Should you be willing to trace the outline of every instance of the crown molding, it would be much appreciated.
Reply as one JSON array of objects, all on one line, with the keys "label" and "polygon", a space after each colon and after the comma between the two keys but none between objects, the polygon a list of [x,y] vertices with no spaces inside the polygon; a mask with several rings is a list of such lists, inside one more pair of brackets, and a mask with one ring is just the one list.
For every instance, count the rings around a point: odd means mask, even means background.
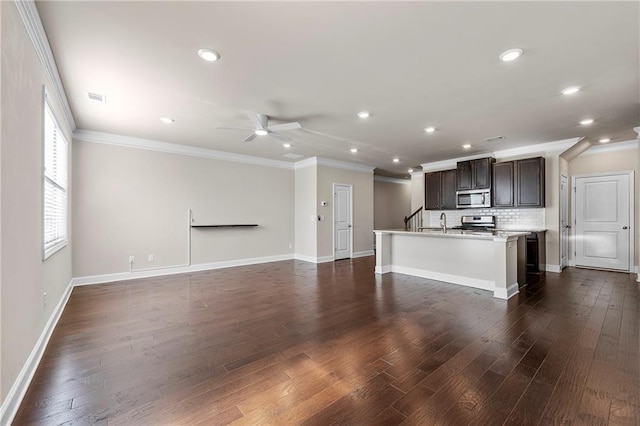
[{"label": "crown molding", "polygon": [[543,155],[558,152],[562,152],[581,140],[581,137],[561,140],[515,148],[495,151],[471,156],[462,157],[435,162],[422,164],[423,173],[451,169],[456,168],[458,162],[488,157],[492,157],[499,159],[528,155]]},{"label": "crown molding", "polygon": [[73,138],[80,141],[143,149],[167,153],[199,157],[240,163],[254,165],[292,170],[294,167],[294,163],[240,154],[231,153],[196,147],[127,136],[86,130],[78,129],[73,132]]},{"label": "crown molding", "polygon": [[421,171],[412,172],[411,175],[410,173],[412,179],[417,178],[424,178],[424,174],[425,172],[421,170]]},{"label": "crown molding", "polygon": [[411,180],[394,178],[383,176],[378,176],[374,175],[374,181],[390,183],[399,184],[409,185],[411,184]]},{"label": "crown molding", "polygon": [[605,144],[594,145],[579,155],[587,155],[598,154],[608,152],[622,151],[629,150],[638,150],[638,140],[629,140],[627,141]]},{"label": "crown molding", "polygon": [[319,166],[323,166],[348,170],[353,171],[373,174],[375,167],[362,165],[346,162],[318,157],[312,157],[295,163],[295,170],[301,169],[306,167]]},{"label": "crown molding", "polygon": [[51,84],[50,91],[55,99],[58,106],[62,108],[64,118],[69,129],[72,131],[76,129],[76,125],[74,119],[55,61],[52,51],[36,6],[34,0],[15,0],[14,2],[39,59],[43,66],[47,78]]}]

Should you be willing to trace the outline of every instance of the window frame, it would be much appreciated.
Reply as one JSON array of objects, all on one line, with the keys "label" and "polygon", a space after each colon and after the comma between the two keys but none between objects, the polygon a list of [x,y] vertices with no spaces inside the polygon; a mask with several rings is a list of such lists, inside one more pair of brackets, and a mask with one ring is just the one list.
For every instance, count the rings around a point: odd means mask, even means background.
[{"label": "window frame", "polygon": [[[42,231],[41,235],[42,241],[42,260],[44,261],[68,245],[69,235],[69,154],[69,142],[60,125],[61,122],[55,112],[53,102],[45,86],[43,86],[42,121],[42,159],[41,168],[42,176],[41,180],[42,188],[42,214],[41,219]],[[46,223],[47,211],[47,181],[64,191],[64,233],[63,237],[48,245],[46,240],[47,234],[47,227]],[[60,140],[64,144],[65,166],[64,187],[60,182],[48,177],[46,172],[47,156],[47,133],[46,129],[47,115],[51,116],[54,125],[56,134],[56,140]]]}]

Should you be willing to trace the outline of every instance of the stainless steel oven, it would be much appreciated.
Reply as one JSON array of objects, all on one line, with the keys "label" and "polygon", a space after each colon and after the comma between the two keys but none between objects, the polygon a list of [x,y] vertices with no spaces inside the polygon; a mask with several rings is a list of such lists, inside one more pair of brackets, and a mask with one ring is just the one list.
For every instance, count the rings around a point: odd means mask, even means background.
[{"label": "stainless steel oven", "polygon": [[491,207],[491,191],[488,189],[483,189],[477,190],[456,191],[456,208],[482,208]]}]

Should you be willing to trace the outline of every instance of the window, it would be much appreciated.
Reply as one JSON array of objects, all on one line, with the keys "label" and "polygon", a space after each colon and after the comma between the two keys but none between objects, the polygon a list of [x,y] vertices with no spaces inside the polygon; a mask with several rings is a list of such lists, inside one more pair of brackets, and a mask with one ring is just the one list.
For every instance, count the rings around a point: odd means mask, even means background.
[{"label": "window", "polygon": [[48,97],[45,92],[44,113],[44,149],[43,214],[43,259],[47,258],[67,244],[67,222],[68,200],[67,194],[68,180],[68,144],[56,120],[49,102]]}]

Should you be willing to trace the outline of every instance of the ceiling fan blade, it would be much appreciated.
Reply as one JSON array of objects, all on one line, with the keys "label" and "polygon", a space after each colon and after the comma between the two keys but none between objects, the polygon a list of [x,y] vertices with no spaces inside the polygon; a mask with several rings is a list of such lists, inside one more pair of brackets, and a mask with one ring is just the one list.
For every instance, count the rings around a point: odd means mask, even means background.
[{"label": "ceiling fan blade", "polygon": [[254,133],[252,133],[252,134],[248,136],[248,137],[243,140],[243,142],[249,142],[255,139],[258,136]]},{"label": "ceiling fan blade", "polygon": [[303,127],[297,122],[289,122],[291,123],[278,124],[270,126],[266,129],[275,131],[282,130],[288,130],[299,129]]},{"label": "ceiling fan blade", "polygon": [[218,127],[215,129],[232,130],[247,130],[251,131],[255,130],[253,128],[249,128],[233,127]]},{"label": "ceiling fan blade", "polygon": [[288,142],[292,141],[292,138],[288,136],[277,133],[270,131],[269,131],[268,135],[283,142]]},{"label": "ceiling fan blade", "polygon": [[248,112],[247,115],[248,118],[256,130],[257,129],[263,129],[267,127],[267,121],[268,123],[267,117],[266,115],[250,112]]}]

